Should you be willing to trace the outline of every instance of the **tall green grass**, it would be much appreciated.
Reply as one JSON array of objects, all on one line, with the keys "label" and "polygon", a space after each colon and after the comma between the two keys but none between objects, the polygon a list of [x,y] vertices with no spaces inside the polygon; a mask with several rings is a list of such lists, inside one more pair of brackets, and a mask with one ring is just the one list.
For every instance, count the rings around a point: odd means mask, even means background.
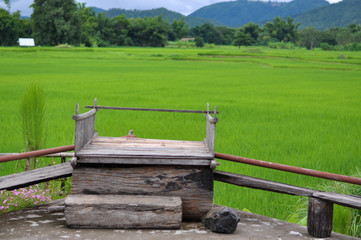
[{"label": "tall green grass", "polygon": [[[32,151],[41,149],[41,148],[45,142],[44,117],[45,119],[45,103],[44,92],[41,86],[37,83],[33,81],[28,87],[24,94],[19,107],[22,121],[22,128],[26,151]],[[33,168],[36,169],[36,158],[31,159],[27,159],[26,170],[30,169],[31,160],[33,163]]]},{"label": "tall green grass", "polygon": [[[18,152],[23,149],[18,105],[28,83],[36,80],[43,86],[47,102],[48,133],[46,147],[74,144],[74,122],[71,117],[75,112],[75,104],[88,105],[97,97],[99,105],[111,106],[188,109],[205,109],[208,102],[219,110],[216,138],[216,151],[231,154],[307,168],[349,175],[354,173],[360,161],[361,114],[360,110],[361,94],[361,56],[355,52],[309,51],[298,49],[287,50],[281,49],[221,47],[210,49],[163,48],[65,49],[43,48],[22,49],[16,48],[0,48],[0,60],[2,64],[0,71],[0,97],[3,114],[0,115],[0,152]],[[138,137],[172,139],[201,140],[205,138],[205,116],[195,114],[135,112],[100,110],[97,115],[96,129],[102,136],[125,136],[131,128]],[[246,208],[253,212],[285,220],[294,209],[295,202],[300,198],[279,194],[215,183],[215,203],[242,209]],[[245,165],[221,161],[219,169],[300,186],[317,188],[320,179]],[[16,171],[13,163],[0,164],[0,174],[4,175]],[[346,55],[344,59],[338,58],[340,54]]]}]

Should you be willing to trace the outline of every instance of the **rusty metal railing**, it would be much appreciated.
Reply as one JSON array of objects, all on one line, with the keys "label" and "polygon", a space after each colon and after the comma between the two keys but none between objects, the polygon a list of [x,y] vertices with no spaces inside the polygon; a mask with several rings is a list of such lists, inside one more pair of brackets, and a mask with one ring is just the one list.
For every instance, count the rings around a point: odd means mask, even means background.
[{"label": "rusty metal railing", "polygon": [[21,153],[15,154],[11,154],[3,156],[0,156],[0,163],[5,162],[7,162],[17,160],[25,159],[27,158],[38,157],[51,154],[59,153],[63,152],[70,151],[74,150],[75,146],[73,145],[67,145],[69,146],[64,146],[47,149],[39,150],[28,152]]},{"label": "rusty metal railing", "polygon": [[257,166],[267,168],[283,171],[295,173],[310,176],[327,179],[332,180],[349,183],[359,185],[361,185],[361,178],[359,178],[331,173],[325,172],[309,169],[292,166],[275,163],[264,161],[248,158],[230,155],[219,153],[215,153],[215,158],[236,162]]}]

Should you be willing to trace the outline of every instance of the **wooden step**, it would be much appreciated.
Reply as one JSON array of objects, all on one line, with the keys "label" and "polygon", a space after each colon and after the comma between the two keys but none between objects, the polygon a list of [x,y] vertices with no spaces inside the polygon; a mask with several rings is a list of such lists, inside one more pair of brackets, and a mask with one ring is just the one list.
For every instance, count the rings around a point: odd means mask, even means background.
[{"label": "wooden step", "polygon": [[147,196],[139,195],[135,196],[127,195],[69,195],[65,201],[65,214],[68,227],[75,228],[111,228],[116,229],[139,228],[164,229],[179,229],[181,224],[182,216],[182,202],[180,197]]}]

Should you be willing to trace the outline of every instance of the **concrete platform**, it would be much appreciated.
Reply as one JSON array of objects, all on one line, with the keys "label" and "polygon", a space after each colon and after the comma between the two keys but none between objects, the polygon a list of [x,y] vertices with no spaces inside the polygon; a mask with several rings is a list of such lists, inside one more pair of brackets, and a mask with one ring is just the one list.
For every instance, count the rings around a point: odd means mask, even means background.
[{"label": "concrete platform", "polygon": [[[202,224],[198,222],[190,222],[182,223],[181,230],[133,230],[71,229],[65,225],[64,200],[58,200],[47,204],[18,211],[0,215],[0,239],[16,239],[20,240],[37,239],[98,239],[117,239],[128,240],[147,239],[161,240],[170,239],[174,240],[181,239],[190,239],[205,240],[214,239],[221,240],[234,239],[241,240],[268,239],[283,240],[306,239],[315,239],[308,235],[306,227],[251,213],[238,211],[241,220],[236,231],[232,234],[221,234],[213,233],[204,228]],[[330,240],[350,240],[355,238],[335,233],[332,233]]]}]

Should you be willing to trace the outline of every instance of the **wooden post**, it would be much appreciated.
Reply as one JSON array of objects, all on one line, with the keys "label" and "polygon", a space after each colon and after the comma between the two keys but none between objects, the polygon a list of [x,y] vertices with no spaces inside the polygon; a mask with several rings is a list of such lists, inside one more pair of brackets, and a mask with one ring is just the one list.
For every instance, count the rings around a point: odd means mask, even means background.
[{"label": "wooden post", "polygon": [[308,213],[307,226],[308,232],[312,237],[321,238],[326,238],[331,236],[333,219],[333,203],[331,202],[312,197],[309,197],[309,204]]},{"label": "wooden post", "polygon": [[216,108],[215,106],[214,113],[214,117],[212,117],[209,113],[209,104],[207,104],[207,112],[206,116],[207,120],[206,137],[206,144],[211,153],[214,155],[215,149],[215,140],[216,126],[217,121],[218,123],[218,118],[216,118]]}]

